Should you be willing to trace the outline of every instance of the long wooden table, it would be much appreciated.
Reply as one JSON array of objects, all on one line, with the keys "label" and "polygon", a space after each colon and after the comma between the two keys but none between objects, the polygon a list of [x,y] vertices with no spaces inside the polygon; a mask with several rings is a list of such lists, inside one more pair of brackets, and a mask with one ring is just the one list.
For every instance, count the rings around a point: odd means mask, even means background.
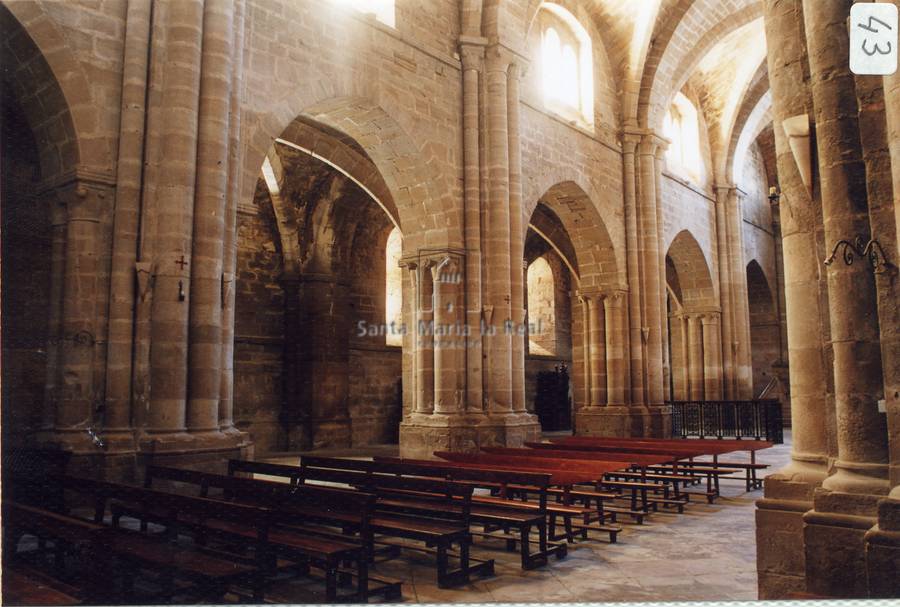
[{"label": "long wooden table", "polygon": [[[631,509],[625,512],[633,515],[638,511],[649,514],[652,504],[660,502],[667,504],[682,500],[669,498],[668,487],[660,487],[656,484],[637,481],[613,481],[605,478],[605,474],[626,469],[630,466],[626,461],[579,460],[575,459],[555,460],[536,458],[527,458],[487,454],[472,454],[438,451],[433,455],[450,461],[465,462],[489,466],[502,465],[532,470],[569,473],[577,473],[583,475],[577,482],[564,486],[563,498],[571,503],[572,484],[593,484],[599,492],[603,486],[610,486],[631,491]],[[652,498],[648,495],[649,491],[661,490],[665,493],[662,497]]]},{"label": "long wooden table", "polygon": [[[666,450],[682,454],[693,451],[698,454],[688,456],[688,460],[705,455],[711,455],[713,466],[721,466],[746,470],[746,486],[748,491],[762,488],[762,481],[757,478],[757,470],[764,469],[768,465],[756,463],[756,451],[773,447],[774,443],[768,441],[729,439],[678,439],[593,437],[573,436],[550,439],[555,446],[569,448],[580,447],[594,449],[601,448],[626,451],[638,453],[647,453],[651,450]],[[724,454],[748,450],[750,454],[750,463],[736,462],[719,462],[719,456]],[[689,461],[686,465],[693,466],[705,464]]]}]

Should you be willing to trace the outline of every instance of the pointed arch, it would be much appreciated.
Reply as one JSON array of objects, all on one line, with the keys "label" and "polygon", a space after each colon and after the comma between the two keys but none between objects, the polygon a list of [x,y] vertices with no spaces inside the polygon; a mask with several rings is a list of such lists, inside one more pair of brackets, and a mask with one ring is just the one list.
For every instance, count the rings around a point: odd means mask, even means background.
[{"label": "pointed arch", "polygon": [[703,251],[693,234],[688,230],[683,230],[676,235],[667,252],[667,259],[671,261],[671,266],[676,275],[680,302],[686,310],[701,310],[717,308],[717,295],[707,261]]}]

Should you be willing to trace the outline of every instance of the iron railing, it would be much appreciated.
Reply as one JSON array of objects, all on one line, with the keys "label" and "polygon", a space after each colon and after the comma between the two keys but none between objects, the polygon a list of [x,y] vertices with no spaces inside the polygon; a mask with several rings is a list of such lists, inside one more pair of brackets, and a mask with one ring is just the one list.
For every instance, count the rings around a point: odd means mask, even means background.
[{"label": "iron railing", "polygon": [[765,440],[778,444],[783,443],[783,424],[781,403],[774,399],[746,401],[676,401],[671,403],[673,426],[673,437],[678,438],[696,437],[701,438],[727,438]]}]

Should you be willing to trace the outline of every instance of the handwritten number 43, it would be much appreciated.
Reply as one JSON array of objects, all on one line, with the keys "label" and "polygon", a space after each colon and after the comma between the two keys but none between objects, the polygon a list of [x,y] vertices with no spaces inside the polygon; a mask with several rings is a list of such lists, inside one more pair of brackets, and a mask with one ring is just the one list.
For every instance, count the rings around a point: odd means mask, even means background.
[{"label": "handwritten number 43", "polygon": [[[890,54],[892,51],[892,46],[890,41],[886,42],[887,46],[886,50],[882,49],[877,42],[872,49],[867,48],[868,38],[864,39],[861,47],[864,53],[868,56],[873,56],[877,53],[883,55]],[[880,20],[873,16],[869,16],[868,24],[857,23],[858,27],[878,35],[881,31],[873,26],[873,22],[881,25],[890,30],[892,29],[890,25]]]}]

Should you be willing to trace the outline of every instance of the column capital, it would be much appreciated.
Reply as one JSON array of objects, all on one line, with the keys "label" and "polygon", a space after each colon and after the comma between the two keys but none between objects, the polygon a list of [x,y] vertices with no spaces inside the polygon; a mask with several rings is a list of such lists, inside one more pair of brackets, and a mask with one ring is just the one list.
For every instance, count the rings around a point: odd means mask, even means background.
[{"label": "column capital", "polygon": [[487,43],[487,39],[464,36],[460,36],[459,41],[459,54],[463,70],[480,70],[484,68],[485,50]]}]

